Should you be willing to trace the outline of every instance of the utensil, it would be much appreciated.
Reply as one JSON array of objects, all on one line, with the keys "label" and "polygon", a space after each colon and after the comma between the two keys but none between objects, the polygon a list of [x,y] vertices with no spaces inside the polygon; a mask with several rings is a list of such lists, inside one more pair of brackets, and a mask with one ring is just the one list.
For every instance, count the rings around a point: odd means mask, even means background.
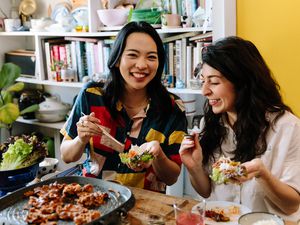
[{"label": "utensil", "polygon": [[[124,144],[120,142],[108,133],[104,128],[97,124],[95,124],[103,133],[105,135],[109,138],[114,142],[120,146],[122,150],[123,149],[124,149]],[[117,149],[115,149],[119,152],[124,152],[121,150]],[[80,113],[84,116],[85,116],[87,115],[82,112]]]}]

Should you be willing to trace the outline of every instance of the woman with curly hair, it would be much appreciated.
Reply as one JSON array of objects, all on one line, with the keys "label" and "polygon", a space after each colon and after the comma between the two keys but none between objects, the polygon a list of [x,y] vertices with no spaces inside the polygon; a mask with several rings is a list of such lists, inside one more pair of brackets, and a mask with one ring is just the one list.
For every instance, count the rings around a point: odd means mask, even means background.
[{"label": "woman with curly hair", "polygon": [[[204,108],[204,116],[201,122],[201,134],[194,134],[193,139],[185,138],[181,145],[180,153],[182,161],[189,172],[192,185],[202,197],[207,197],[211,200],[221,200],[237,202],[247,206],[252,210],[259,211],[269,211],[290,219],[300,218],[299,204],[300,200],[300,175],[299,171],[300,153],[300,121],[283,102],[280,94],[278,85],[272,76],[271,72],[255,45],[249,41],[236,37],[227,37],[209,46],[203,50],[203,61],[201,70],[202,88],[203,95],[207,98]],[[213,164],[221,157],[225,157],[242,163],[242,167],[246,168],[247,174],[236,178],[237,183],[217,184],[212,181],[209,176]]]}]

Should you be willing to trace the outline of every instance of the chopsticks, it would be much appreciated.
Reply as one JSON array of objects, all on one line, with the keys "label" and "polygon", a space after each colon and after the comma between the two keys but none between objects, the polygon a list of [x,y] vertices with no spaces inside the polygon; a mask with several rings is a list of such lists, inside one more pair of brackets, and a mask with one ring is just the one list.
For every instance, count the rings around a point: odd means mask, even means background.
[{"label": "chopsticks", "polygon": [[[122,147],[123,150],[124,148],[124,144],[120,142],[112,136],[102,127],[98,124],[94,123],[103,133],[105,135],[117,144]],[[80,113],[84,116],[85,116],[87,115],[82,112]]]}]

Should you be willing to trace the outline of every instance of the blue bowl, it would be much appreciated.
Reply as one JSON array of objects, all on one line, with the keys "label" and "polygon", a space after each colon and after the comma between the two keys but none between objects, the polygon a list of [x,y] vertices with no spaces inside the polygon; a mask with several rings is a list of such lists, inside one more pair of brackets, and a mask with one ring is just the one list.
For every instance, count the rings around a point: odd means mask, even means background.
[{"label": "blue bowl", "polygon": [[12,170],[10,170],[0,171],[0,191],[3,192],[9,192],[14,191],[25,186],[30,182],[36,178],[39,168],[39,163],[44,159],[42,159],[30,166],[23,168]]}]

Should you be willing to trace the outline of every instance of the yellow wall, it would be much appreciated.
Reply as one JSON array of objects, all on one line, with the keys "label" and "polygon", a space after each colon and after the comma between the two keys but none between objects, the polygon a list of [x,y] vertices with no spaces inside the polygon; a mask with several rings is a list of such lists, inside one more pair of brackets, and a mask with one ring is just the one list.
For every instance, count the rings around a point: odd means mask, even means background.
[{"label": "yellow wall", "polygon": [[285,103],[291,107],[295,114],[300,115],[300,0],[290,0],[286,1],[278,0],[237,0],[237,35],[251,41],[256,45],[272,71],[275,78],[281,87],[281,93]]}]

